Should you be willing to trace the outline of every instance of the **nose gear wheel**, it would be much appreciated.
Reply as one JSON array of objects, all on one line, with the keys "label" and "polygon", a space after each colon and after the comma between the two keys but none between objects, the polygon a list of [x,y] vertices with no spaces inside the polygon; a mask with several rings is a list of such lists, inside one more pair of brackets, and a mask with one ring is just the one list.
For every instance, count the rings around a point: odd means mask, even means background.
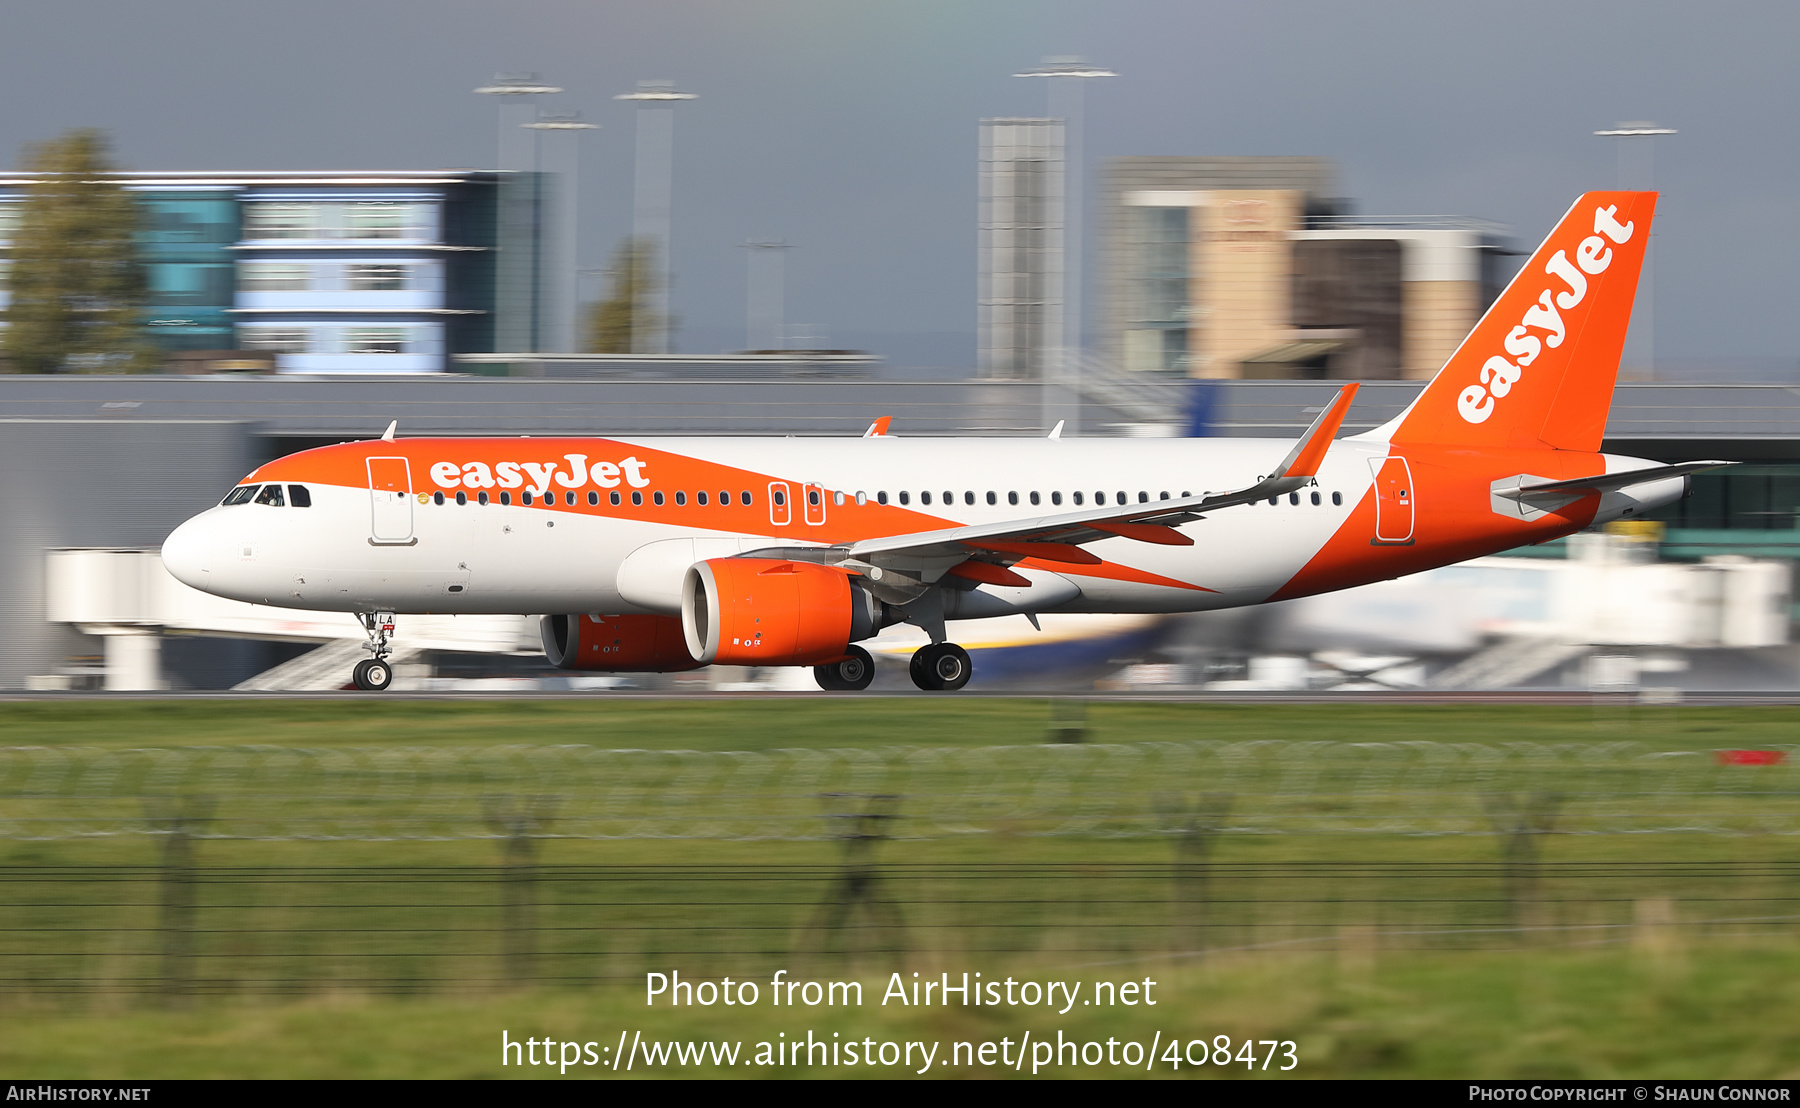
[{"label": "nose gear wheel", "polygon": [[353,669],[352,681],[356,688],[363,691],[382,691],[390,685],[392,678],[392,667],[387,658],[393,651],[388,637],[395,631],[395,615],[391,612],[359,612],[359,618],[369,636],[365,646],[373,656],[358,663]]}]

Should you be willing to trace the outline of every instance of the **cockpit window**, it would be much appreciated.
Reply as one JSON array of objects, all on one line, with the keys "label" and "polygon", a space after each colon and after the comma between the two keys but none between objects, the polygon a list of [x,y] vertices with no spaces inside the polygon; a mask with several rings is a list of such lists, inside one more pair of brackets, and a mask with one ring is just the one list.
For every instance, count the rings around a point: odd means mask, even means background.
[{"label": "cockpit window", "polygon": [[222,506],[230,506],[242,504],[248,502],[255,493],[259,486],[255,485],[245,485],[234,488],[222,502]]},{"label": "cockpit window", "polygon": [[302,485],[288,485],[289,503],[296,508],[309,508],[312,504],[309,489]]},{"label": "cockpit window", "polygon": [[254,503],[278,507],[284,506],[284,499],[281,485],[276,484],[270,484],[263,487],[262,491],[256,496]]}]

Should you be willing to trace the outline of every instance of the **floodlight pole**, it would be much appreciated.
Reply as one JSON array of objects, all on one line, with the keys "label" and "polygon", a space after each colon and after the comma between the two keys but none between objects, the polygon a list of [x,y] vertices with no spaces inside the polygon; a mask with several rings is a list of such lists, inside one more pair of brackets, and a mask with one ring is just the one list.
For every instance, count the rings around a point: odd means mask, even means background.
[{"label": "floodlight pole", "polygon": [[522,74],[498,74],[491,84],[475,88],[474,93],[499,97],[499,132],[496,167],[501,173],[528,172],[532,174],[532,204],[534,229],[528,284],[529,317],[526,346],[531,353],[543,350],[541,327],[541,284],[543,223],[541,182],[538,176],[538,132],[532,131],[528,155],[523,143],[518,143],[517,127],[508,127],[509,117],[524,114],[516,109],[528,107],[530,119],[517,123],[518,127],[527,127],[539,117],[538,96],[563,92],[562,88],[541,83],[535,73]]},{"label": "floodlight pole", "polygon": [[[742,244],[748,251],[746,331],[746,351],[786,349],[786,340],[783,334],[785,311],[785,253],[792,245],[780,240],[751,240]],[[762,336],[770,340],[765,344],[758,341]]]},{"label": "floodlight pole", "polygon": [[650,248],[649,293],[645,302],[653,326],[646,328],[632,327],[634,353],[669,353],[670,256],[672,188],[673,106],[677,103],[697,99],[695,94],[680,92],[668,81],[639,81],[636,91],[615,96],[617,100],[637,103],[633,233],[637,246]]},{"label": "floodlight pole", "polygon": [[568,142],[558,144],[552,164],[561,164],[556,173],[560,176],[549,202],[555,214],[546,224],[549,232],[542,250],[546,256],[543,266],[551,278],[545,281],[544,340],[540,347],[553,352],[572,353],[577,349],[578,292],[576,271],[578,250],[580,133],[598,129],[598,125],[582,121],[578,113],[542,114],[535,121],[520,125],[534,132],[534,141],[539,144],[533,155],[540,177],[543,172],[542,136],[547,132],[568,135]]},{"label": "floodlight pole", "polygon": [[[1614,128],[1592,132],[1597,136],[1615,138],[1618,163],[1617,187],[1621,190],[1636,188],[1649,191],[1654,189],[1654,143],[1656,137],[1677,134],[1677,129],[1660,127],[1650,122],[1621,123]],[[1640,272],[1637,310],[1633,314],[1627,345],[1640,348],[1644,367],[1655,380],[1654,353],[1654,279],[1651,243],[1647,242]],[[1642,150],[1643,160],[1641,166],[1631,165],[1631,153]]]}]

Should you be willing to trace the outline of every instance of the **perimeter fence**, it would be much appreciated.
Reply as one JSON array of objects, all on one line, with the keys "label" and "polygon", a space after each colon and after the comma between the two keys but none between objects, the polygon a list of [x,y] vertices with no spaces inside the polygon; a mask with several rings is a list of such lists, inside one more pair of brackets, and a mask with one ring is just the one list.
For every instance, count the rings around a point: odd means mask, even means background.
[{"label": "perimeter fence", "polygon": [[1800,766],[1791,748],[1767,752],[1761,765],[1734,764],[1712,751],[1658,751],[1635,742],[1592,744],[1261,741],[719,752],[612,750],[587,745],[306,749],[250,746],[148,749],[77,747],[0,747],[0,839],[48,840],[181,832],[194,838],[388,841],[531,837],[793,841],[841,838],[843,824],[878,817],[884,839],[934,839],[996,833],[1031,836],[1172,836],[1215,831],[1236,834],[1506,834],[1547,821],[1566,834],[1800,834]]},{"label": "perimeter fence", "polygon": [[[1229,742],[715,753],[606,750],[587,746],[380,749],[19,747],[0,752],[0,1009],[136,998],[174,1004],[349,990],[399,994],[635,982],[649,969],[703,976],[1096,965],[1214,956],[1228,951],[1332,949],[1353,962],[1383,951],[1634,945],[1667,952],[1697,941],[1792,944],[1800,935],[1800,783],[1789,750],[1723,760],[1714,752],[1660,752],[1642,745]],[[1546,851],[1553,835],[1586,851]]]}]

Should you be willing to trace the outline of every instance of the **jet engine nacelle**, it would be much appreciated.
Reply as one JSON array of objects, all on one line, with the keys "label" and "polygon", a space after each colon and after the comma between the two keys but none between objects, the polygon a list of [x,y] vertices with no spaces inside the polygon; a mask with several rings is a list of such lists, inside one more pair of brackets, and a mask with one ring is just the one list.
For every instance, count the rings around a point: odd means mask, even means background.
[{"label": "jet engine nacelle", "polygon": [[814,665],[843,659],[849,643],[873,636],[883,625],[883,605],[844,570],[812,563],[773,559],[725,558],[699,562],[688,568],[683,585],[681,622],[688,652],[701,662],[737,665]]},{"label": "jet engine nacelle", "polygon": [[543,616],[539,625],[546,656],[558,669],[621,672],[671,672],[694,669],[704,664],[695,660],[686,648],[681,618],[667,615],[606,615],[578,614]]}]

